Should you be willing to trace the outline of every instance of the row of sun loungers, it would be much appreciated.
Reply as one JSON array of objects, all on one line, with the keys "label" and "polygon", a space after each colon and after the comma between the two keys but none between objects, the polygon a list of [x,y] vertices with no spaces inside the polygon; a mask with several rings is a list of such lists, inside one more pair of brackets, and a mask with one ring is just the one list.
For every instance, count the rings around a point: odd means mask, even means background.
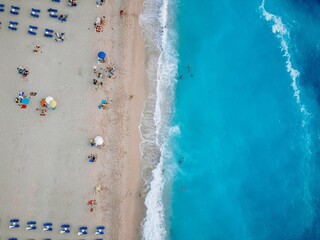
[{"label": "row of sun loungers", "polygon": [[[26,225],[26,230],[36,230],[37,228],[37,222],[35,221],[28,221]],[[62,224],[60,227],[60,233],[62,234],[66,234],[70,233],[70,225],[68,224]],[[20,228],[20,223],[19,219],[11,219],[10,222],[9,228]],[[78,231],[78,235],[87,235],[88,233],[88,227],[84,226],[80,226]],[[49,222],[48,223],[44,223],[42,229],[44,231],[53,231],[53,224]],[[97,226],[94,233],[96,235],[103,235],[104,233],[105,227],[103,226]]]},{"label": "row of sun loungers", "polygon": [[[56,18],[62,22],[66,22],[67,20],[68,14],[58,14],[58,10],[53,8],[49,8],[48,10],[50,18]],[[30,16],[34,17],[35,18],[39,18],[41,10],[40,9],[32,8],[31,11]],[[10,13],[14,15],[18,15],[19,13],[20,8],[12,5],[11,8]],[[0,4],[0,12],[4,12],[4,4]],[[51,0],[54,1],[59,1],[57,0]]]}]

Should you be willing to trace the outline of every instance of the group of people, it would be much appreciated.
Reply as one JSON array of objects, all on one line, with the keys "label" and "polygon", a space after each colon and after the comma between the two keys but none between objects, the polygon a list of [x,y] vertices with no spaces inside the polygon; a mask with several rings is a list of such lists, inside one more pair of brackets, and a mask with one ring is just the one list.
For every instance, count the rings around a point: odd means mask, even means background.
[{"label": "group of people", "polygon": [[103,31],[103,27],[105,24],[105,16],[101,16],[103,17],[98,17],[95,22],[94,25],[94,26],[96,30],[96,32],[101,32]]},{"label": "group of people", "polygon": [[77,6],[77,0],[68,0],[68,5],[72,7],[73,7]]},{"label": "group of people", "polygon": [[28,69],[20,66],[16,69],[18,70],[18,74],[22,75],[23,78],[24,76],[24,78],[28,76],[30,72],[29,71]]},{"label": "group of people", "polygon": [[106,0],[96,0],[97,7],[102,6],[105,1]]}]

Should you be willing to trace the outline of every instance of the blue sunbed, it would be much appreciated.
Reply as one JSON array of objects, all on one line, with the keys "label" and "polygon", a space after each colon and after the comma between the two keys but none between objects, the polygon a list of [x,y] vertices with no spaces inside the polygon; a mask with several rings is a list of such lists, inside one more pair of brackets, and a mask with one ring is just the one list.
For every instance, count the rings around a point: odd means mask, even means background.
[{"label": "blue sunbed", "polygon": [[19,12],[15,10],[10,10],[10,14],[17,15],[19,14]]},{"label": "blue sunbed", "polygon": [[36,33],[33,29],[29,29],[28,32],[28,33],[32,35],[36,35]]},{"label": "blue sunbed", "polygon": [[14,223],[19,222],[19,219],[12,219],[11,218],[10,223]]},{"label": "blue sunbed", "polygon": [[30,13],[30,14],[32,17],[39,18],[39,14],[37,14],[33,12]]},{"label": "blue sunbed", "polygon": [[53,228],[48,226],[48,227],[43,229],[43,231],[52,231],[53,229]]},{"label": "blue sunbed", "polygon": [[80,226],[79,230],[85,230],[89,229],[85,226],[81,227]]},{"label": "blue sunbed", "polygon": [[18,224],[13,224],[8,227],[10,228],[19,228],[21,226]]},{"label": "blue sunbed", "polygon": [[4,9],[2,8],[0,8],[0,12],[4,12]]},{"label": "blue sunbed", "polygon": [[9,25],[8,28],[10,30],[16,31],[17,29],[17,28]]},{"label": "blue sunbed", "polygon": [[60,2],[60,0],[52,0],[52,2]]},{"label": "blue sunbed", "polygon": [[56,9],[50,8],[49,7],[48,12],[57,13],[59,11]]},{"label": "blue sunbed", "polygon": [[38,27],[33,25],[29,25],[30,28],[36,30],[38,29]]},{"label": "blue sunbed", "polygon": [[[20,103],[23,104],[28,105],[30,103],[30,99],[28,98],[23,98]],[[29,223],[28,225],[30,225]]]},{"label": "blue sunbed", "polygon": [[16,10],[20,10],[20,7],[19,7],[12,5],[11,4],[11,8]]},{"label": "blue sunbed", "polygon": [[97,228],[95,229],[100,230],[104,230],[106,228],[103,226],[97,226]]},{"label": "blue sunbed", "polygon": [[70,233],[70,230],[68,229],[64,230],[61,230],[61,233]]},{"label": "blue sunbed", "polygon": [[32,11],[38,13],[40,13],[42,11],[39,9],[32,8]]},{"label": "blue sunbed", "polygon": [[4,4],[0,4],[0,7],[3,8],[4,8],[5,5]]},{"label": "blue sunbed", "polygon": [[58,18],[58,15],[54,14],[55,13],[51,13],[48,15],[52,18]]},{"label": "blue sunbed", "polygon": [[52,34],[54,31],[50,29],[47,29],[46,27],[44,35],[45,37],[49,37],[52,38],[53,36],[53,34]]},{"label": "blue sunbed", "polygon": [[26,230],[36,230],[36,226],[29,226],[31,227],[26,227]]},{"label": "blue sunbed", "polygon": [[17,238],[9,238],[9,240],[17,240]]},{"label": "blue sunbed", "polygon": [[30,221],[26,223],[29,225],[35,225],[37,223],[34,221]]},{"label": "blue sunbed", "polygon": [[44,223],[43,226],[52,226],[52,223]]},{"label": "blue sunbed", "polygon": [[61,225],[61,228],[70,228],[70,225],[68,224],[65,224]]},{"label": "blue sunbed", "polygon": [[9,21],[9,24],[12,25],[18,25],[18,22],[13,21]]},{"label": "blue sunbed", "polygon": [[78,235],[87,235],[87,232],[85,231],[81,231],[83,232],[79,232]]}]

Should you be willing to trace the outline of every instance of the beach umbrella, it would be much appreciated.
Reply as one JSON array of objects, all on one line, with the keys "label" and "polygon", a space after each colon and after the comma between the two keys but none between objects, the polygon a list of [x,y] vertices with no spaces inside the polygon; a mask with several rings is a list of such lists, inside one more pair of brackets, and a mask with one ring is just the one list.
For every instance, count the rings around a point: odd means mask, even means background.
[{"label": "beach umbrella", "polygon": [[102,137],[100,136],[96,136],[94,139],[95,144],[98,145],[102,145],[104,141]]},{"label": "beach umbrella", "polygon": [[51,96],[47,96],[49,97],[46,97],[45,101],[48,105],[52,100],[54,100]]},{"label": "beach umbrella", "polygon": [[98,58],[103,59],[106,57],[106,53],[102,51],[101,50],[98,54]]},{"label": "beach umbrella", "polygon": [[54,100],[51,100],[49,104],[50,107],[54,109],[55,107],[56,109],[57,104],[58,103]]}]

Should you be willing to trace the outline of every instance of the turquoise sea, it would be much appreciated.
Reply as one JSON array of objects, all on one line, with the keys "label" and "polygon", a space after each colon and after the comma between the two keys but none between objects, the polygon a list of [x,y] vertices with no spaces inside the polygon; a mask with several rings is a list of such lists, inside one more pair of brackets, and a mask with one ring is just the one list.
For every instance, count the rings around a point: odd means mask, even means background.
[{"label": "turquoise sea", "polygon": [[146,200],[147,215],[143,225],[143,239],[158,240],[162,239],[183,240],[313,240],[320,239],[320,164],[319,159],[320,93],[320,1],[284,0],[205,0],[198,2],[187,0],[174,2],[163,0],[154,5],[158,11],[159,26],[157,47],[160,53],[158,61],[154,93],[154,114],[152,118],[154,130],[152,138],[159,151],[154,157],[158,159],[152,174],[150,186]]}]

